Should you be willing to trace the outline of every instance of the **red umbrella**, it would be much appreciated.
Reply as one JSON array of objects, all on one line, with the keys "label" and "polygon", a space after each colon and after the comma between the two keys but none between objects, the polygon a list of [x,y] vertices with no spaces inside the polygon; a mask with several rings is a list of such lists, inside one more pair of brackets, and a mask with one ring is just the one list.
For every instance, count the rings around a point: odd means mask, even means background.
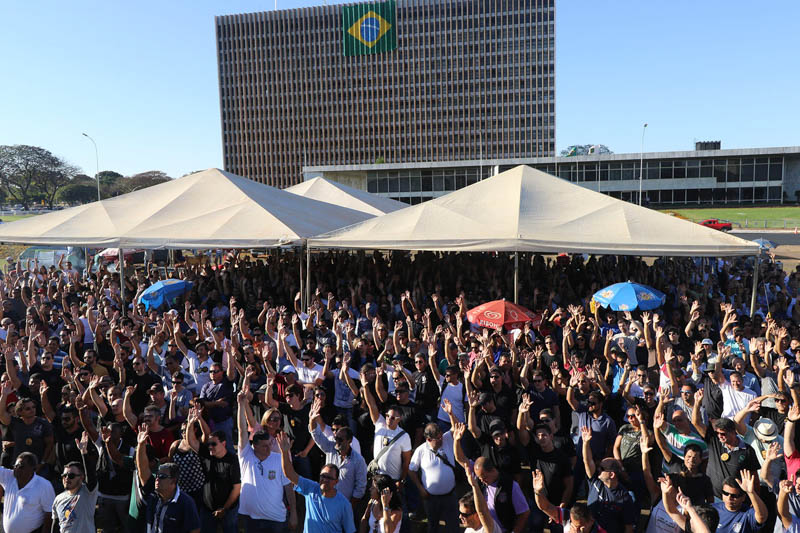
[{"label": "red umbrella", "polygon": [[523,307],[503,299],[484,303],[472,309],[467,312],[467,318],[471,323],[481,327],[496,329],[503,327],[507,329],[522,328],[527,321],[534,321],[537,317],[533,312]]}]

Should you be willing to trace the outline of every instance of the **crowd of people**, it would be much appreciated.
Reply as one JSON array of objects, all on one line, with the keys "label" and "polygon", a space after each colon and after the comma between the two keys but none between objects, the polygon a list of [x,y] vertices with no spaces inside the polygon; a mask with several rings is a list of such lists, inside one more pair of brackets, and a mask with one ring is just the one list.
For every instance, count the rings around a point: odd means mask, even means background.
[{"label": "crowd of people", "polygon": [[[309,301],[300,294],[301,255],[283,252],[258,259],[236,252],[191,262],[176,270],[128,266],[124,277],[101,266],[81,273],[63,259],[53,268],[8,260],[0,289],[0,424],[3,442],[0,471],[4,532],[281,532],[405,533],[413,531],[487,533],[542,531],[630,533],[800,531],[800,436],[795,427],[800,419],[800,270],[786,273],[779,262],[750,260],[520,255],[520,303],[532,311],[533,319],[516,329],[488,330],[467,321],[470,307],[512,294],[513,264],[505,254],[323,253],[313,256]],[[630,278],[665,292],[665,304],[652,311],[611,311],[591,301],[595,290]],[[192,289],[163,309],[146,309],[137,296],[165,275],[192,281]],[[750,308],[754,268],[760,268],[754,309]]]}]

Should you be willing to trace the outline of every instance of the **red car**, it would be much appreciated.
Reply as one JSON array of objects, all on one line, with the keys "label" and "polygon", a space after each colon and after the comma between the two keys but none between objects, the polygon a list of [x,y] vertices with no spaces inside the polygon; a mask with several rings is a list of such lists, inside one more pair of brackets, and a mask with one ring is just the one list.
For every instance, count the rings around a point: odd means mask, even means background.
[{"label": "red car", "polygon": [[732,230],[732,224],[729,222],[723,222],[718,219],[707,219],[699,222],[699,224],[710,228],[722,231],[728,231]]}]

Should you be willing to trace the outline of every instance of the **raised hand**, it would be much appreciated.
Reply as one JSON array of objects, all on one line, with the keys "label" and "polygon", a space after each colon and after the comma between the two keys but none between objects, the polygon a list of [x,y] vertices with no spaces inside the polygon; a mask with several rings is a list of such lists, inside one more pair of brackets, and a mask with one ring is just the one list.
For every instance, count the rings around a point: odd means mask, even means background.
[{"label": "raised hand", "polygon": [[283,452],[289,451],[291,448],[291,440],[288,435],[284,432],[279,432],[275,437],[280,447]]},{"label": "raised hand", "polygon": [[787,414],[787,419],[791,421],[796,422],[800,419],[800,406],[796,405],[793,405],[789,410]]},{"label": "raised hand", "polygon": [[143,423],[139,425],[139,430],[137,434],[137,443],[141,445],[146,443],[148,439],[148,428],[147,424]]},{"label": "raised hand", "polygon": [[461,440],[465,433],[466,425],[460,422],[456,422],[452,429],[452,434],[455,441]]},{"label": "raised hand", "polygon": [[755,490],[755,482],[754,475],[750,471],[746,470],[740,470],[740,480],[737,481],[739,485],[746,494],[752,494]]},{"label": "raised hand", "polygon": [[532,472],[532,477],[533,489],[535,494],[539,494],[544,491],[545,485],[544,475],[541,470],[537,469]]},{"label": "raised hand", "polygon": [[581,437],[583,441],[583,442],[587,442],[591,440],[592,438],[592,430],[590,426],[585,426],[581,427]]},{"label": "raised hand", "polygon": [[80,440],[76,438],[75,443],[77,447],[82,455],[86,455],[88,453],[89,437],[88,433],[85,431],[83,431],[82,436]]},{"label": "raised hand", "polygon": [[694,393],[694,398],[695,402],[702,402],[704,395],[703,389],[699,389]]},{"label": "raised hand", "polygon": [[658,411],[654,414],[653,421],[653,426],[654,430],[661,430],[665,425],[665,418],[663,412]]},{"label": "raised hand", "polygon": [[442,408],[445,413],[449,415],[452,415],[453,411],[451,401],[445,398],[442,402]]},{"label": "raised hand", "polygon": [[792,494],[794,491],[794,484],[789,480],[782,480],[779,484],[780,492],[783,493],[788,494]]},{"label": "raised hand", "polygon": [[782,446],[777,440],[771,443],[767,451],[767,455],[766,460],[777,460],[782,457],[783,453]]},{"label": "raised hand", "polygon": [[678,489],[678,492],[676,496],[676,500],[680,507],[686,510],[692,508],[693,506],[689,497],[684,494],[681,489]]},{"label": "raised hand", "polygon": [[529,394],[525,393],[522,397],[522,401],[519,407],[519,411],[522,412],[529,412],[530,409],[533,404],[533,402]]},{"label": "raised hand", "polygon": [[643,430],[639,440],[640,448],[642,454],[646,454],[652,451],[653,447],[649,443],[645,430]]}]

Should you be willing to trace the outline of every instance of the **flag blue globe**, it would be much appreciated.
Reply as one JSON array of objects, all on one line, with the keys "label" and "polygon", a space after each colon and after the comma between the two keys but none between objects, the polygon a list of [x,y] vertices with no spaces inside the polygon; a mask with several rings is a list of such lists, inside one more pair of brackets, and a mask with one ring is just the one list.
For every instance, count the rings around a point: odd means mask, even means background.
[{"label": "flag blue globe", "polygon": [[380,24],[379,20],[374,17],[368,17],[363,20],[360,27],[360,34],[363,40],[371,43],[375,41],[378,37],[380,30]]}]

